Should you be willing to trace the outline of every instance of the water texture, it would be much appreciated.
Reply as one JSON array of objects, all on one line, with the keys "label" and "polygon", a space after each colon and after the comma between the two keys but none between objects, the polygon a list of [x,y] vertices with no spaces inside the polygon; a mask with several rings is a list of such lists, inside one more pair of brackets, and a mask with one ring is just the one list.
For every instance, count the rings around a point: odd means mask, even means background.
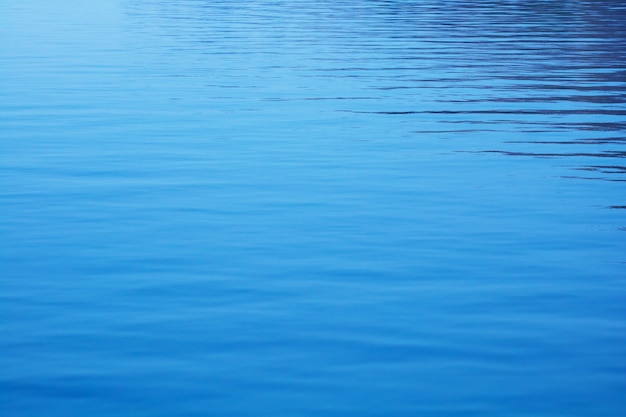
[{"label": "water texture", "polygon": [[0,0],[0,331],[0,414],[4,417],[370,416],[617,417],[626,415],[626,13],[624,2],[601,0],[472,1],[182,0]]}]

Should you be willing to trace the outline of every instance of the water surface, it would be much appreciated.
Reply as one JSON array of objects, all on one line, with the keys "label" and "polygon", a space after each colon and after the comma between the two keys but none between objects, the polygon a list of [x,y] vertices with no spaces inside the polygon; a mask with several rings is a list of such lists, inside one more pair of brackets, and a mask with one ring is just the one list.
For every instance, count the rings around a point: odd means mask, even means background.
[{"label": "water surface", "polygon": [[332,1],[74,0],[0,2],[0,210],[2,313],[0,411],[3,416],[403,416],[616,417],[626,414],[626,315],[623,308],[626,291],[626,123],[626,8],[618,1],[595,0],[541,1]]}]

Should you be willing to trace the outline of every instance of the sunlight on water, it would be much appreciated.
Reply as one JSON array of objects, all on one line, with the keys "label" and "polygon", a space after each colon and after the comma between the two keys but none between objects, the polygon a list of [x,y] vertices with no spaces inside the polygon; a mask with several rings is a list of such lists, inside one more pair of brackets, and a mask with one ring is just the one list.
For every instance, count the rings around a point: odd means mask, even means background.
[{"label": "sunlight on water", "polygon": [[613,417],[625,415],[626,271],[626,122],[626,7],[616,0],[533,1],[297,1],[27,0],[4,5],[0,20],[0,202],[2,317],[0,416],[444,416]]}]

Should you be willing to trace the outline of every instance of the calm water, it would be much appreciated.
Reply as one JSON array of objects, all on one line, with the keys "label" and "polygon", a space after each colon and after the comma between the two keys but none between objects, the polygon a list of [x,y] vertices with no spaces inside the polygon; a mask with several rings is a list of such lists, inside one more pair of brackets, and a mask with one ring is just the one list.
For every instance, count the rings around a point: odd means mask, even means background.
[{"label": "calm water", "polygon": [[157,0],[0,0],[0,255],[1,265],[0,414],[4,417],[370,416],[621,417],[626,413],[626,3],[617,0],[503,1]]}]

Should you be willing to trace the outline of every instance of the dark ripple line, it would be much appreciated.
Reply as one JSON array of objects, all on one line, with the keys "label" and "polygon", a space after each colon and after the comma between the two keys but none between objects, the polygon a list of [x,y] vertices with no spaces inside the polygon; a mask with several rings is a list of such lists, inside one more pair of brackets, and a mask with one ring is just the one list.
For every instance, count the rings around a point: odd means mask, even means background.
[{"label": "dark ripple line", "polygon": [[547,157],[588,157],[611,158],[626,158],[626,151],[606,151],[598,153],[545,153],[523,152],[496,150],[483,150],[481,151],[461,151],[459,152],[478,153],[497,153],[505,155],[514,156]]},{"label": "dark ripple line", "polygon": [[600,95],[596,96],[592,95],[573,95],[571,96],[550,96],[528,97],[503,97],[463,100],[436,100],[437,102],[446,103],[462,103],[466,104],[473,103],[543,103],[568,102],[578,102],[600,104],[621,104],[626,103],[626,95]]},{"label": "dark ripple line", "polygon": [[626,144],[626,138],[619,137],[615,138],[595,138],[581,139],[565,141],[505,141],[502,143],[519,144],[545,144],[568,145],[585,145],[589,144],[594,145],[607,145],[622,144]]},{"label": "dark ripple line", "polygon": [[604,178],[606,177],[588,177],[576,176],[570,175],[572,176],[566,176],[564,175],[560,177],[566,179],[572,179],[593,180],[597,181],[616,182],[626,182],[626,179]]},{"label": "dark ripple line", "polygon": [[626,166],[589,166],[585,167],[577,168],[579,170],[592,171],[612,174],[616,173],[620,174],[621,173],[626,173]]},{"label": "dark ripple line", "polygon": [[458,111],[448,110],[434,111],[430,110],[420,111],[365,111],[343,110],[347,112],[356,113],[372,114],[391,115],[428,114],[447,115],[480,114],[516,115],[597,115],[626,116],[626,110],[607,110],[600,109],[596,110],[509,110],[468,110]]}]

